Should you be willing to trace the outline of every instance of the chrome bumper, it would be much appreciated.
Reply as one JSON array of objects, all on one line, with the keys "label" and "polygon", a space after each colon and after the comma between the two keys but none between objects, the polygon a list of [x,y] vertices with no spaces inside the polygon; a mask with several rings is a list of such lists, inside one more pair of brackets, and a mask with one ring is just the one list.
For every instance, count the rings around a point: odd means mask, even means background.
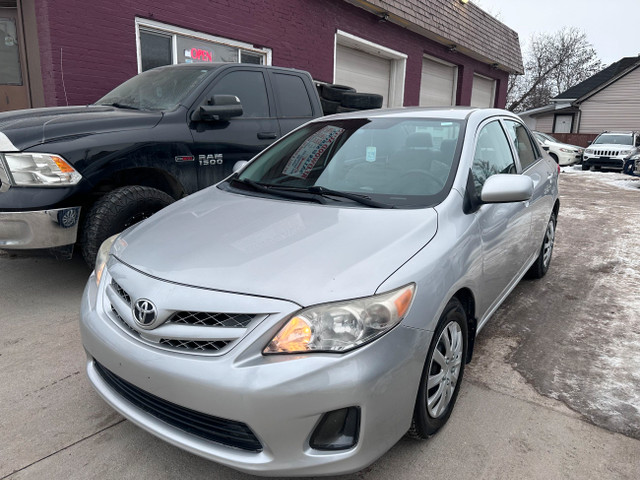
[{"label": "chrome bumper", "polygon": [[80,211],[80,207],[70,207],[68,208],[22,212],[0,212],[0,249],[40,249],[58,247],[76,243]]}]

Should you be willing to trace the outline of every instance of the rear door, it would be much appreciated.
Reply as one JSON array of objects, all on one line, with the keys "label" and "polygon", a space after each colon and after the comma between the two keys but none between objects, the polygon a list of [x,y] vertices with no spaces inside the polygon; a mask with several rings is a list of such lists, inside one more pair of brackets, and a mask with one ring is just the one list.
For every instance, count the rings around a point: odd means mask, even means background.
[{"label": "rear door", "polygon": [[275,106],[271,103],[272,93],[268,77],[264,69],[237,67],[220,74],[192,110],[197,109],[200,104],[208,102],[215,94],[235,95],[239,98],[243,108],[243,115],[226,121],[190,121],[190,128],[194,142],[192,150],[195,160],[198,173],[198,185],[200,189],[220,181],[232,173],[233,166],[237,161],[250,159],[280,137],[280,129],[275,112]]},{"label": "rear door", "polygon": [[310,88],[314,88],[310,81],[306,83],[300,75],[270,69],[269,73],[276,103],[276,117],[277,115],[281,135],[285,135],[292,130],[318,116],[322,116],[322,112],[317,110],[317,105],[312,102],[313,95],[317,95],[316,91],[310,91]]}]

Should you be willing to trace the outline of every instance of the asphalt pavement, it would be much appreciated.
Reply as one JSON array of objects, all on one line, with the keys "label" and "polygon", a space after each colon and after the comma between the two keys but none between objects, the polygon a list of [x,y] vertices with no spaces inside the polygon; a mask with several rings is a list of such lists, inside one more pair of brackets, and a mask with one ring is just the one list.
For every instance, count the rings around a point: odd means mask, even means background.
[{"label": "asphalt pavement", "polygon": [[[561,206],[555,252],[550,271],[541,281],[522,281],[478,337],[474,359],[467,369],[455,411],[444,429],[426,442],[404,439],[369,468],[341,479],[623,479],[640,479],[640,251],[640,178],[637,186],[627,177],[569,169],[561,175]],[[79,258],[65,263],[46,257],[26,257],[0,252],[0,447],[0,479],[155,479],[172,478],[255,479],[182,451],[159,440],[131,424],[108,407],[92,389],[84,373],[85,357],[78,330],[79,300],[89,272]]]}]

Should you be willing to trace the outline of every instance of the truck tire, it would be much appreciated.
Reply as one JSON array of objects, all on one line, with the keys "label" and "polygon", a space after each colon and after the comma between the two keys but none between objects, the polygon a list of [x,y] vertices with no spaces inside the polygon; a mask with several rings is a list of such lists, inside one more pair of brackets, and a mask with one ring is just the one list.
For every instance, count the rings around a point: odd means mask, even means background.
[{"label": "truck tire", "polygon": [[348,86],[335,84],[329,85],[324,84],[322,88],[322,94],[321,96],[327,100],[338,102],[342,100],[344,93],[357,91],[353,88]]},{"label": "truck tire", "polygon": [[359,110],[359,109],[347,107],[345,107],[341,105],[340,104],[337,108],[337,113],[342,113],[351,112]]},{"label": "truck tire", "polygon": [[109,237],[150,216],[173,202],[174,198],[163,192],[153,188],[141,186],[124,186],[116,189],[106,194],[97,201],[90,210],[86,217],[81,236],[81,246],[83,258],[90,268],[94,266],[97,253],[103,241]]},{"label": "truck tire", "polygon": [[383,99],[382,95],[370,93],[345,92],[342,97],[341,104],[343,107],[359,109],[368,109],[381,108],[383,103]]},{"label": "truck tire", "polygon": [[340,105],[340,102],[328,100],[324,98],[321,97],[320,99],[323,112],[326,115],[338,113],[337,112]]}]

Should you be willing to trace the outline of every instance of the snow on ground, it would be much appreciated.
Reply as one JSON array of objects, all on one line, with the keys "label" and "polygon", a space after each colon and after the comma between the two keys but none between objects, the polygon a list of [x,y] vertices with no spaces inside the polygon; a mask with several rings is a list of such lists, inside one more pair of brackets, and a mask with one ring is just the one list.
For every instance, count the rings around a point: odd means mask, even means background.
[{"label": "snow on ground", "polygon": [[583,171],[581,165],[574,165],[572,166],[561,167],[561,173],[568,174],[582,175],[598,181],[624,189],[631,190],[640,190],[640,177],[632,176],[618,172],[608,171]]}]

